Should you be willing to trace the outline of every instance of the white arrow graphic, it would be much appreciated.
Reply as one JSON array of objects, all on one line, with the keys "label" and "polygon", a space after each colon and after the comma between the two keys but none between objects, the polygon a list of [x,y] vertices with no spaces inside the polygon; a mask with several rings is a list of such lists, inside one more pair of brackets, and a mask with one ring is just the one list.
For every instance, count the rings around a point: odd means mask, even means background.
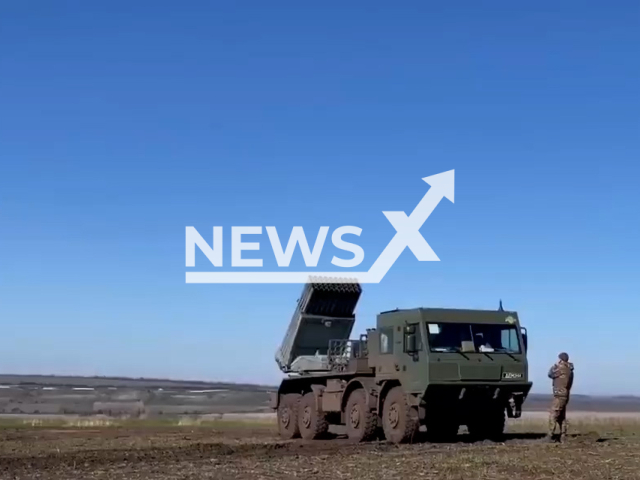
[{"label": "white arrow graphic", "polygon": [[369,278],[369,283],[379,283],[406,247],[409,247],[419,261],[439,261],[438,257],[420,233],[419,230],[444,196],[454,203],[454,169],[439,174],[423,178],[431,187],[415,208],[409,217],[403,212],[382,212],[396,229],[396,234],[367,273]]},{"label": "white arrow graphic", "polygon": [[342,274],[338,272],[186,272],[186,283],[305,283],[315,276],[314,281],[328,283],[344,283],[348,282],[369,283],[379,283],[393,265],[405,248],[409,248],[419,261],[439,261],[438,257],[419,231],[422,226],[443,198],[445,197],[454,203],[454,169],[422,179],[431,187],[408,217],[405,212],[393,211],[383,213],[396,230],[395,235],[367,272],[352,272]]}]

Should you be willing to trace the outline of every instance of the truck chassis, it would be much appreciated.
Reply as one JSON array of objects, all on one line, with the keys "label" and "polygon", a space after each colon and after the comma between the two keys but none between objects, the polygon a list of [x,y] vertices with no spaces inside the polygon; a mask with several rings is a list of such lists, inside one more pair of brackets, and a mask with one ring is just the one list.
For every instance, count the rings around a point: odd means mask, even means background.
[{"label": "truck chassis", "polygon": [[[347,437],[359,443],[383,438],[393,443],[407,443],[416,439],[421,426],[426,427],[427,438],[432,441],[453,440],[462,426],[466,426],[471,436],[478,439],[499,439],[503,434],[506,418],[520,418],[523,403],[531,387],[524,374],[513,375],[515,381],[485,380],[429,381],[424,389],[409,389],[403,382],[404,367],[397,362],[384,373],[376,346],[380,337],[378,329],[370,329],[357,340],[348,340],[355,317],[353,312],[361,291],[358,284],[316,283],[306,285],[284,341],[276,356],[276,361],[288,375],[270,398],[270,407],[276,411],[279,434],[286,439],[302,438],[308,440],[328,438],[330,425],[345,426]],[[403,337],[414,343],[413,333]],[[331,338],[337,332],[340,338]],[[470,358],[462,351],[463,358]],[[392,360],[398,357],[386,356]]]}]

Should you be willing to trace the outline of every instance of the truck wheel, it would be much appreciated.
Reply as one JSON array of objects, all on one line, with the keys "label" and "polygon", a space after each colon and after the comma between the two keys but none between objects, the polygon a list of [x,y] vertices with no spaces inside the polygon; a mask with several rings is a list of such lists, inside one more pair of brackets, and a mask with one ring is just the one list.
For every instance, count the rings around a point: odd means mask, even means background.
[{"label": "truck wheel", "polygon": [[467,426],[469,433],[474,439],[481,440],[487,439],[496,441],[501,440],[504,434],[505,422],[505,414],[504,410],[500,409],[485,413],[481,416],[479,416],[472,421],[471,420]]},{"label": "truck wheel", "polygon": [[405,394],[401,387],[394,387],[388,393],[384,401],[383,410],[383,427],[385,436],[387,440],[393,443],[405,443],[411,441],[419,431],[419,425],[418,412],[408,404]]},{"label": "truck wheel", "polygon": [[300,437],[300,431],[298,425],[298,407],[300,402],[301,396],[300,394],[284,394],[286,395],[281,395],[277,411],[278,429],[281,437],[287,439],[291,439]]},{"label": "truck wheel", "polygon": [[372,440],[375,436],[377,428],[377,416],[369,409],[367,405],[365,393],[363,389],[360,388],[353,391],[349,396],[345,410],[345,420],[348,438],[358,442],[363,442]]},{"label": "truck wheel", "polygon": [[312,440],[321,438],[326,435],[329,426],[324,413],[317,408],[315,396],[313,392],[309,392],[301,398],[298,408],[298,427],[302,438],[308,440]]}]

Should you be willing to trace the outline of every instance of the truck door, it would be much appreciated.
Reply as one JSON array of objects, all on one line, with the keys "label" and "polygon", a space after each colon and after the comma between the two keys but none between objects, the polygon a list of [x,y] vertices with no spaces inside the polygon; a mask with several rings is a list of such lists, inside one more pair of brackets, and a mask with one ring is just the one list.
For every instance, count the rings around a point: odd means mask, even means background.
[{"label": "truck door", "polygon": [[424,338],[422,330],[423,327],[419,321],[414,323],[407,323],[404,328],[398,333],[402,333],[402,342],[397,345],[396,355],[399,365],[399,372],[402,384],[407,392],[422,393],[426,387],[428,365],[426,355],[424,350],[425,346]]},{"label": "truck door", "polygon": [[379,379],[394,379],[398,378],[400,367],[397,361],[397,357],[396,352],[398,348],[398,344],[401,343],[401,337],[395,331],[394,326],[386,326],[380,328],[377,334],[379,344],[376,362],[376,374]]}]

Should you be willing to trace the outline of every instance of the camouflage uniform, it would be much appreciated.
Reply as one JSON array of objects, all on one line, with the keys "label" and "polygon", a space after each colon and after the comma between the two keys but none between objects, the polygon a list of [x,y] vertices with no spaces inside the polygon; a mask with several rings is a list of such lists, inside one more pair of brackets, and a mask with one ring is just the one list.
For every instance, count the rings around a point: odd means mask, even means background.
[{"label": "camouflage uniform", "polygon": [[561,355],[562,358],[554,365],[550,369],[547,376],[552,379],[553,387],[553,402],[550,410],[548,435],[550,439],[555,432],[556,425],[560,425],[561,440],[566,439],[568,427],[568,421],[566,417],[566,410],[570,396],[570,392],[573,382],[573,373],[574,367],[572,363],[568,362],[568,356]]}]

